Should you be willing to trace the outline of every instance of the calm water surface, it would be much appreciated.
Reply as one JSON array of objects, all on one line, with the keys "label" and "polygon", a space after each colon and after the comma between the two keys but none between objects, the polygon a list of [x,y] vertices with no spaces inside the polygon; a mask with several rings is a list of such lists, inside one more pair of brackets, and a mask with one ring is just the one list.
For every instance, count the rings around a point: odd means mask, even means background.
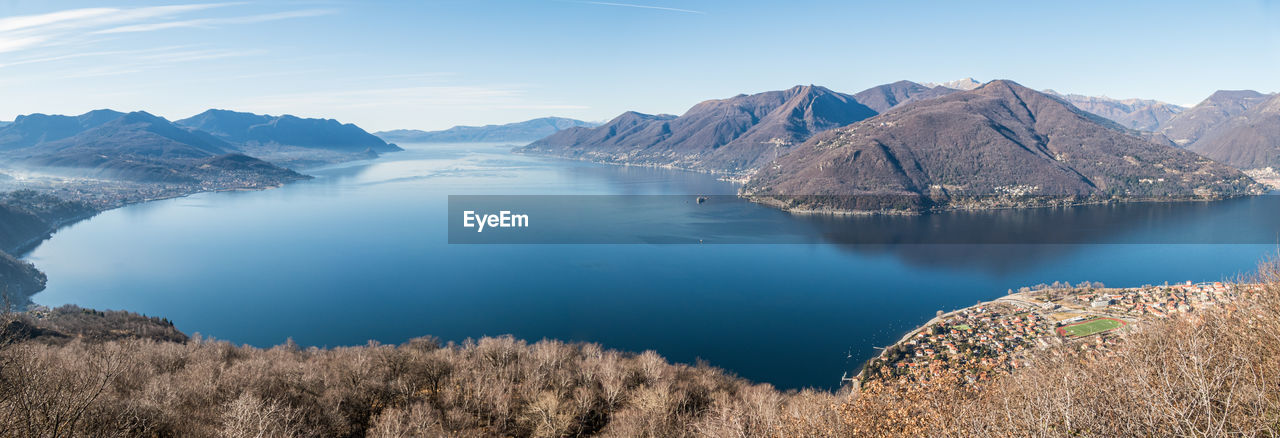
[{"label": "calm water surface", "polygon": [[[449,244],[448,195],[732,195],[737,187],[706,175],[667,170],[608,166],[507,154],[508,145],[416,145],[373,162],[313,171],[316,179],[269,191],[202,194],[113,210],[60,231],[27,257],[49,275],[48,289],[33,298],[39,304],[128,310],[171,318],[182,331],[265,347],[291,338],[301,345],[338,346],[376,341],[394,343],[427,334],[450,340],[508,333],[530,341],[546,338],[594,342],[629,351],[652,349],[674,361],[692,362],[699,358],[748,378],[786,388],[835,386],[840,376],[938,311],[966,306],[1023,286],[1056,281],[1099,281],[1116,286],[1227,279],[1249,271],[1262,256],[1275,253],[1280,207],[1261,198],[1184,206],[1154,205],[1034,213],[893,218],[797,217],[754,204],[725,200],[702,211],[683,206],[648,208],[623,223],[585,222],[575,235],[622,233],[637,236],[635,244]],[[719,245],[671,244],[704,239],[752,243]],[[1005,244],[1028,236],[1042,236],[1035,245]],[[865,240],[866,235],[895,237]]]}]

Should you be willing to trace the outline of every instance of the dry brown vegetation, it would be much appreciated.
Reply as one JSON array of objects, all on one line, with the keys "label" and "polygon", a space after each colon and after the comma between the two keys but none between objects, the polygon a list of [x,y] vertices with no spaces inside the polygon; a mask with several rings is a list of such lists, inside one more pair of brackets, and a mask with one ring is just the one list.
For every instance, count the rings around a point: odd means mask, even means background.
[{"label": "dry brown vegetation", "polygon": [[784,394],[767,385],[755,385],[711,367],[672,365],[655,353],[627,354],[602,349],[596,344],[569,344],[548,340],[530,344],[506,336],[453,345],[443,345],[430,338],[419,338],[398,346],[376,345],[327,349],[301,349],[288,344],[265,350],[197,339],[184,343],[138,338],[99,341],[73,336],[54,336],[41,339],[66,341],[49,343],[36,340],[8,343],[0,351],[0,436],[443,436],[569,436],[573,435],[648,436],[712,435],[717,436],[803,435],[837,428],[836,395],[818,390]]},{"label": "dry brown vegetation", "polygon": [[135,337],[101,341],[74,337],[66,342],[10,341],[0,348],[0,436],[14,436],[670,436],[1280,436],[1280,270],[1271,262],[1260,273],[1269,286],[1226,307],[1172,320],[1142,324],[1124,334],[1112,357],[1082,355],[1068,349],[1053,350],[1019,371],[979,388],[938,382],[929,388],[868,387],[854,394],[817,391],[782,392],[737,378],[711,367],[670,364],[655,353],[631,354],[605,350],[594,344],[569,344],[547,340],[530,344],[506,336],[447,346],[425,337],[398,346],[376,345],[327,349],[301,349],[289,344],[265,350],[197,339],[176,343]]}]

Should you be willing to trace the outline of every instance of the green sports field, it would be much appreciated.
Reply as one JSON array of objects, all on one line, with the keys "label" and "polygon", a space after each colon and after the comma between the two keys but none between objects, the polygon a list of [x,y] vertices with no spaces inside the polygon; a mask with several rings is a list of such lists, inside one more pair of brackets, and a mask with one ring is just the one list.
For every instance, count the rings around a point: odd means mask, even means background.
[{"label": "green sports field", "polygon": [[1120,320],[1109,318],[1098,318],[1061,327],[1057,329],[1059,334],[1072,337],[1080,337],[1087,336],[1112,330],[1122,327],[1125,324]]}]

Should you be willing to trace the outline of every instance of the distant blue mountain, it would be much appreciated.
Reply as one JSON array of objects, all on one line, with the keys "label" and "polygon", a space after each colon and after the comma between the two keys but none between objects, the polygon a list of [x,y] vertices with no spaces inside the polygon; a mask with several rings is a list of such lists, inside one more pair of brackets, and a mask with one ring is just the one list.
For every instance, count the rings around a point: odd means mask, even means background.
[{"label": "distant blue mountain", "polygon": [[144,112],[123,113],[109,110],[98,110],[76,116],[34,114],[18,117],[13,123],[0,128],[0,151],[5,159],[21,165],[88,170],[97,176],[146,182],[192,184],[208,181],[234,179],[250,179],[269,185],[299,179],[303,176],[260,160],[240,154],[236,146],[203,131],[177,125],[163,118]]},{"label": "distant blue mountain", "polygon": [[178,126],[163,118],[141,111],[118,115],[120,116],[70,137],[54,141],[44,142],[18,152],[28,156],[63,156],[83,154],[88,155],[102,155],[108,151],[112,155],[129,155],[156,158],[203,158],[227,153],[234,150],[232,145],[205,132]]},{"label": "distant blue mountain", "polygon": [[[40,166],[113,170],[118,175],[139,175],[138,179],[191,182],[191,178],[172,177],[164,172],[181,168],[183,173],[196,160],[208,160],[224,154],[245,154],[289,167],[327,164],[376,157],[379,152],[399,151],[398,147],[388,143],[356,126],[329,119],[307,119],[290,116],[274,116],[219,110],[210,110],[179,122],[172,122],[145,112],[124,113],[106,109],[92,111],[76,116],[36,114],[18,116],[13,122],[0,126],[0,158]],[[148,163],[146,173],[133,171],[139,161]],[[232,161],[222,160],[203,163],[214,168]]]},{"label": "distant blue mountain", "polygon": [[36,114],[20,115],[12,122],[0,127],[0,151],[18,149],[30,147],[43,143],[55,141],[71,137],[121,117],[124,113],[106,109],[92,111],[76,116]]},{"label": "distant blue mountain", "polygon": [[499,125],[473,126],[456,126],[442,131],[396,130],[378,132],[374,134],[386,140],[406,143],[454,143],[477,142],[531,142],[565,129],[576,127],[594,127],[600,124],[561,117],[545,117],[522,122]]},{"label": "distant blue mountain", "polygon": [[195,116],[174,122],[180,125],[207,132],[223,140],[237,145],[264,146],[273,145],[356,153],[367,151],[379,152],[394,152],[402,149],[352,124],[344,124],[332,119],[301,118],[289,115],[275,116],[216,109],[211,109]]}]

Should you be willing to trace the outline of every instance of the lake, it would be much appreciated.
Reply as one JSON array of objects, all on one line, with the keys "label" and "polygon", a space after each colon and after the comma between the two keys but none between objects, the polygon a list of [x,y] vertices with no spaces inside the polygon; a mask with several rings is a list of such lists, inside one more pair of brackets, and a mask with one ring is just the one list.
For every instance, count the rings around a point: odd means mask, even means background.
[{"label": "lake", "polygon": [[[505,144],[403,145],[408,150],[369,162],[309,171],[316,179],[268,191],[208,193],[114,209],[61,230],[26,257],[49,275],[48,288],[33,298],[39,304],[127,310],[170,318],[184,332],[264,347],[292,339],[300,345],[332,346],[399,342],[426,334],[453,341],[505,333],[531,341],[545,338],[595,342],[624,351],[654,350],[671,360],[688,363],[701,359],[747,378],[785,388],[837,386],[840,376],[936,313],[1000,297],[1008,290],[1040,283],[1098,281],[1117,286],[1230,279],[1250,271],[1262,257],[1276,253],[1280,218],[1280,197],[1268,196],[1211,203],[1147,204],[894,217],[797,216],[734,198],[736,186],[709,175],[661,169],[612,166],[509,154]],[[461,230],[457,212],[474,206],[531,210],[528,229]]]}]

